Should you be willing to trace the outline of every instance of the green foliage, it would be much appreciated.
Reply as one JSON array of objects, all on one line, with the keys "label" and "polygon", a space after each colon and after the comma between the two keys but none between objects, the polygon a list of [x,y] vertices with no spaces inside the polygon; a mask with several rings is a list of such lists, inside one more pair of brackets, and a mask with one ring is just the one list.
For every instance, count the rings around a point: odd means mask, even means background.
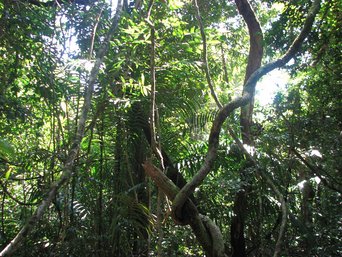
[{"label": "green foliage", "polygon": [[14,158],[15,152],[15,151],[12,145],[5,140],[1,139],[0,140],[0,157],[4,159],[13,158]]},{"label": "green foliage", "polygon": [[[15,256],[136,256],[157,255],[159,235],[156,230],[157,190],[146,177],[141,164],[147,159],[160,164],[153,155],[143,129],[149,128],[151,78],[150,74],[151,28],[146,20],[147,4],[122,15],[119,28],[110,42],[110,49],[96,82],[85,134],[72,171],[73,175],[71,182],[59,191],[43,219],[26,238]],[[112,14],[111,7],[103,1],[94,1],[87,5],[69,4],[48,8],[31,4],[27,1],[4,1],[0,6],[0,180],[0,244],[2,249],[8,244],[35,210],[35,205],[43,199],[51,184],[58,180],[75,137],[86,83],[97,52],[106,34]],[[341,129],[342,119],[340,77],[341,50],[340,1],[323,1],[319,18],[302,51],[287,68],[291,75],[291,83],[276,95],[273,105],[255,109],[255,137],[254,156],[260,169],[266,173],[285,197],[289,211],[282,256],[337,256],[341,254],[340,213],[342,145]],[[202,166],[208,147],[208,138],[217,110],[208,87],[202,60],[202,40],[191,1],[155,1],[150,17],[156,32],[156,102],[158,109],[157,135],[163,149],[182,176],[189,180]],[[259,176],[256,167],[252,168],[224,125],[221,133],[217,159],[212,171],[195,193],[199,210],[211,218],[219,226],[230,253],[231,226],[235,197],[241,190],[248,189],[245,222],[246,249],[250,256],[271,256],[277,239],[281,218],[278,199],[267,183]],[[202,1],[198,1],[207,38],[208,62],[217,94],[223,104],[241,93],[248,52],[248,32],[232,1]],[[310,1],[269,1],[250,1],[265,31],[265,61],[284,53],[302,26]],[[165,220],[163,224],[162,249],[165,256],[203,256],[203,252],[191,231],[186,227],[175,226],[169,216],[169,206],[165,201],[162,213]],[[240,131],[239,113],[237,110],[226,122],[236,132]],[[225,74],[223,56],[226,63],[227,74]],[[92,40],[94,49],[90,54]]]},{"label": "green foliage", "polygon": [[131,256],[132,252],[127,249],[134,249],[134,244],[138,243],[142,239],[146,239],[151,232],[153,221],[148,209],[143,205],[139,203],[133,198],[126,195],[119,195],[114,199],[113,204],[110,208],[113,208],[113,214],[111,228],[111,238],[113,245],[113,254],[120,256]]}]

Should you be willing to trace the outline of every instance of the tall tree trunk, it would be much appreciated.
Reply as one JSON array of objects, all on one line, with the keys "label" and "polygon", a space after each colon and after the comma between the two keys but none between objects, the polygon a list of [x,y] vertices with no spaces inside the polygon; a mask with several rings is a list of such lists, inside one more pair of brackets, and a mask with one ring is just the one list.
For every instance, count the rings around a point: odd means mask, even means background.
[{"label": "tall tree trunk", "polygon": [[[247,93],[246,83],[255,70],[260,69],[263,52],[263,36],[261,28],[255,14],[247,0],[234,0],[240,13],[243,17],[247,25],[250,38],[250,45],[248,58],[248,62],[245,75],[243,91],[243,95]],[[234,214],[231,224],[231,242],[233,253],[232,257],[246,257],[245,226],[245,219],[247,210],[248,202],[247,196],[251,188],[248,184],[249,182],[243,180],[244,175],[242,174],[246,168],[251,165],[247,164],[241,172],[240,170],[241,183],[240,188],[236,195],[233,208]],[[242,140],[244,144],[250,145],[254,144],[251,132],[252,118],[253,113],[255,89],[256,83],[251,86],[251,101],[246,105],[241,107],[240,123],[241,127]]]},{"label": "tall tree trunk", "polygon": [[[243,17],[247,25],[249,33],[250,39],[250,45],[248,58],[248,62],[246,70],[244,82],[243,95],[245,94],[247,89],[246,86],[248,80],[253,73],[259,68],[260,68],[263,54],[263,34],[258,20],[253,10],[247,0],[234,0],[240,13]],[[241,112],[240,121],[242,137],[244,144],[253,145],[253,139],[251,133],[252,118],[254,105],[255,84],[251,86],[252,90],[251,91],[252,97],[249,103],[241,108]]]}]

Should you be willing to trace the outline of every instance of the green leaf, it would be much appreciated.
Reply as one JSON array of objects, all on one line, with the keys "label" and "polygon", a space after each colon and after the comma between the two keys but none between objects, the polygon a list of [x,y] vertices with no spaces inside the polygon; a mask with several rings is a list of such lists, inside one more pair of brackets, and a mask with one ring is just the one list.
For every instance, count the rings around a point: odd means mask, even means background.
[{"label": "green leaf", "polygon": [[169,6],[170,10],[175,10],[181,8],[184,4],[184,2],[179,0],[172,0],[170,1],[169,2]]},{"label": "green leaf", "polygon": [[5,178],[8,179],[9,179],[10,176],[12,171],[12,170],[11,166],[6,172],[5,174]]},{"label": "green leaf", "polygon": [[145,77],[143,72],[141,75],[141,85],[144,86],[145,84]]},{"label": "green leaf", "polygon": [[211,39],[213,40],[208,40],[207,44],[208,42],[208,44],[215,45],[220,44],[220,41],[215,39]]},{"label": "green leaf", "polygon": [[0,139],[0,155],[1,157],[6,159],[10,157],[13,157],[15,154],[15,150],[13,146],[5,140],[4,139]]},{"label": "green leaf", "polygon": [[148,86],[142,86],[141,88],[141,92],[143,96],[148,96],[150,91],[151,91],[151,85],[146,85]]},{"label": "green leaf", "polygon": [[95,176],[97,173],[97,171],[96,167],[92,167],[90,171],[91,175],[91,176]]}]

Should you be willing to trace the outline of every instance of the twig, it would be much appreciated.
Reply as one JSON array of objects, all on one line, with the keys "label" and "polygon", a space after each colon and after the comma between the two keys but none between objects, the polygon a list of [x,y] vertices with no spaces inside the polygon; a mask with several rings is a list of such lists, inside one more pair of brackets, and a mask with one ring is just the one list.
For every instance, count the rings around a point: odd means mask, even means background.
[{"label": "twig", "polygon": [[[313,165],[306,160],[295,148],[293,145],[290,148],[290,149],[295,155],[313,174],[314,175],[319,177],[323,184],[324,185],[330,189],[340,193],[342,193],[342,189],[340,187],[341,184],[340,183],[336,183],[336,186],[331,182],[322,176],[320,171],[324,171],[325,175],[326,175],[331,178],[331,177],[326,170],[325,172],[323,168],[318,168],[317,166]],[[281,112],[280,115],[284,120],[288,127],[292,127],[291,126],[289,121]]]}]

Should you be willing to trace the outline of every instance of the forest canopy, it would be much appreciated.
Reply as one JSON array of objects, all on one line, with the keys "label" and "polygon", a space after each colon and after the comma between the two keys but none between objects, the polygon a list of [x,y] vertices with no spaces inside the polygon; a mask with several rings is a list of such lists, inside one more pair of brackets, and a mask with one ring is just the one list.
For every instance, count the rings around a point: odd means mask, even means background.
[{"label": "forest canopy", "polygon": [[[175,256],[240,257],[257,256],[340,256],[342,235],[341,196],[342,151],[341,18],[342,2],[319,0],[145,0],[0,0],[0,256],[59,256],[120,257]],[[267,87],[276,92],[266,105],[260,99],[269,97],[263,79],[267,75]],[[289,79],[282,81],[276,74],[284,74]]]}]

